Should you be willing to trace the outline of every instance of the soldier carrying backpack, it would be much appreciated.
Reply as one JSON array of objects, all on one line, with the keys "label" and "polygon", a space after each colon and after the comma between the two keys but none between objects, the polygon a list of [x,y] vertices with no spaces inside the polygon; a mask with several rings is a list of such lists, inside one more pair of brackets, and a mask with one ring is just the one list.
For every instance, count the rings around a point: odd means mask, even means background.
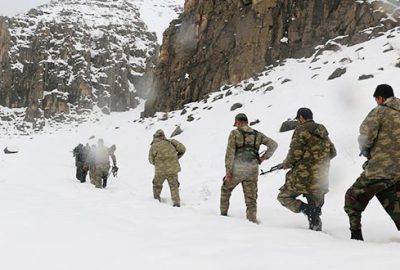
[{"label": "soldier carrying backpack", "polygon": [[180,207],[179,185],[178,177],[178,173],[181,169],[179,162],[179,160],[184,154],[186,150],[184,145],[178,141],[173,139],[167,140],[163,130],[160,129],[155,132],[149,153],[149,161],[155,168],[155,175],[153,181],[153,193],[154,199],[160,200],[160,196],[163,186],[164,181],[167,180],[169,185],[174,208],[175,207]]}]

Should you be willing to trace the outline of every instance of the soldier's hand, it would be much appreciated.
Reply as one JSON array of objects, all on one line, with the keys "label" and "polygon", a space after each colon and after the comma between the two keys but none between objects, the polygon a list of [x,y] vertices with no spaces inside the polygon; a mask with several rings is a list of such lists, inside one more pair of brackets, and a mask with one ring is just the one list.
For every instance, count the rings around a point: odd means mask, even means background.
[{"label": "soldier's hand", "polygon": [[371,157],[370,156],[370,149],[368,148],[362,148],[360,152],[359,156],[363,156],[367,158]]},{"label": "soldier's hand", "polygon": [[232,175],[228,174],[224,177],[224,181],[227,182],[231,182],[232,180]]},{"label": "soldier's hand", "polygon": [[264,161],[268,159],[268,157],[264,154],[260,156],[259,160],[259,164],[260,164]]},{"label": "soldier's hand", "polygon": [[290,168],[290,165],[285,163],[280,163],[282,164],[278,164],[280,165],[280,169],[284,169],[285,170]]}]

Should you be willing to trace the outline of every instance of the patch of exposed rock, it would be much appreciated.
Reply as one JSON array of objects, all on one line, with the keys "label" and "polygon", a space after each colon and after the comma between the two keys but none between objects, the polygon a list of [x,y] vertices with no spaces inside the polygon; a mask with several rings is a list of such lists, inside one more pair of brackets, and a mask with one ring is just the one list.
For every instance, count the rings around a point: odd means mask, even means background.
[{"label": "patch of exposed rock", "polygon": [[124,111],[137,106],[140,93],[136,90],[144,85],[142,76],[146,73],[146,66],[156,55],[157,47],[155,34],[148,32],[147,28],[140,18],[138,8],[128,1],[120,0],[109,1],[97,0],[59,0],[12,18],[0,18],[0,105],[12,108],[27,107],[27,118],[33,118],[43,114],[49,116],[59,113],[68,113],[71,105],[75,105],[78,111],[98,106],[102,111]]},{"label": "patch of exposed rock", "polygon": [[[217,90],[223,84],[235,84],[260,72],[267,66],[283,59],[310,56],[314,53],[317,45],[325,44],[328,40],[341,36],[340,43],[354,44],[368,40],[380,32],[395,27],[398,22],[388,19],[387,9],[394,9],[390,5],[383,8],[380,0],[371,4],[364,1],[344,0],[310,0],[296,1],[260,0],[246,1],[240,0],[218,1],[186,0],[184,13],[171,23],[165,33],[159,59],[155,69],[152,93],[146,103],[144,115],[149,117],[158,111],[166,111],[182,108],[185,103],[201,100],[204,95]],[[368,31],[361,31],[371,27]]]}]

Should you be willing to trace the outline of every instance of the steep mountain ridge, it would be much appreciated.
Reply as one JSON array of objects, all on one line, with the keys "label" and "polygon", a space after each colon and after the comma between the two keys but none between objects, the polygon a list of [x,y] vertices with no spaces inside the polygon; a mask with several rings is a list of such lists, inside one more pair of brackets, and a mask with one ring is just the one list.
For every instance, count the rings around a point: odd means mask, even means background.
[{"label": "steep mountain ridge", "polygon": [[[233,84],[256,75],[267,66],[291,57],[311,56],[315,51],[315,46],[320,45],[333,38],[342,37],[337,42],[344,44],[355,44],[369,39],[399,24],[399,11],[397,1],[368,1],[338,0],[326,1],[320,0],[292,1],[261,0],[245,1],[239,0],[217,1],[186,0],[183,14],[177,20],[173,21],[165,33],[159,59],[155,71],[152,92],[146,103],[144,115],[149,117],[158,111],[168,111],[182,107],[186,103],[202,99],[205,94],[218,90],[221,85]],[[333,46],[325,49],[334,49],[337,47]]]},{"label": "steep mountain ridge", "polygon": [[12,108],[28,107],[25,120],[33,120],[43,116],[49,117],[61,113],[68,114],[71,110],[81,113],[89,110],[96,106],[106,113],[113,111],[123,111],[137,106],[139,94],[136,89],[149,63],[157,53],[157,39],[154,33],[149,32],[140,17],[139,8],[132,1],[120,0],[111,1],[95,0],[67,0],[65,1],[56,1],[12,18],[0,18],[0,27],[0,105]]}]

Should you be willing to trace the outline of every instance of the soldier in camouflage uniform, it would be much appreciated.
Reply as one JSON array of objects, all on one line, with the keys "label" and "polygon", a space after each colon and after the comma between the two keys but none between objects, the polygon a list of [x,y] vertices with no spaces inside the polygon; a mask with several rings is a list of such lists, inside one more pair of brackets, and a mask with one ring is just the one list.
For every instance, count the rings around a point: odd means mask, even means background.
[{"label": "soldier in camouflage uniform", "polygon": [[110,169],[110,163],[109,158],[111,157],[113,164],[113,169],[117,169],[116,162],[116,158],[114,153],[116,149],[114,145],[110,147],[105,147],[103,139],[99,139],[96,147],[92,148],[90,164],[90,170],[92,170],[93,175],[93,179],[91,179],[91,183],[95,185],[96,188],[105,188],[107,185],[107,180],[109,175]]},{"label": "soldier in camouflage uniform", "polygon": [[87,162],[89,167],[89,173],[90,183],[94,185],[95,181],[95,153],[96,145],[93,144],[90,148],[89,146]]},{"label": "soldier in camouflage uniform", "polygon": [[169,185],[174,208],[175,207],[180,207],[179,185],[178,178],[178,174],[181,170],[179,160],[184,154],[186,150],[184,145],[178,141],[173,139],[167,140],[163,130],[159,129],[154,133],[148,157],[150,163],[155,166],[155,175],[153,181],[153,193],[154,199],[160,200],[160,196],[163,186],[164,181],[167,180]]},{"label": "soldier in camouflage uniform", "polygon": [[[307,216],[309,223],[309,228],[318,231],[322,229],[322,223],[320,219],[321,209],[324,203],[324,195],[328,192],[329,186],[328,178],[329,174],[330,160],[336,156],[336,151],[334,146],[328,136],[328,132],[324,125],[313,122],[313,115],[311,110],[307,108],[300,108],[297,113],[296,119],[298,120],[299,124],[294,131],[288,154],[281,167],[285,169],[290,168],[290,170],[286,175],[286,180],[284,185],[280,188],[280,192],[277,198],[280,203],[295,213],[303,213]],[[307,204],[296,198],[302,195],[307,199]]]},{"label": "soldier in camouflage uniform", "polygon": [[86,178],[88,171],[88,162],[87,164],[89,148],[84,146],[80,144],[73,149],[73,154],[75,158],[76,172],[76,178],[82,183],[86,182]]},{"label": "soldier in camouflage uniform", "polygon": [[[248,126],[248,120],[245,114],[241,113],[236,116],[234,126],[238,128],[230,132],[225,158],[226,177],[225,175],[221,190],[220,207],[221,215],[227,216],[229,207],[229,202],[232,192],[238,184],[242,184],[247,209],[246,212],[247,219],[252,222],[257,223],[257,186],[259,170],[259,165],[263,161],[270,158],[277,148],[277,143],[273,140],[262,133],[253,129]],[[267,151],[260,157],[258,152],[261,145],[267,145]]]},{"label": "soldier in camouflage uniform", "polygon": [[361,216],[366,207],[371,200],[375,195],[394,222],[398,230],[400,230],[400,99],[394,97],[394,93],[392,87],[388,85],[378,85],[373,95],[378,105],[370,112],[360,126],[360,134],[358,139],[361,152],[360,155],[367,157],[367,161],[363,166],[364,170],[354,184],[347,191],[345,197],[345,204],[344,208],[349,217],[351,234],[351,239],[363,240],[361,228]]}]

